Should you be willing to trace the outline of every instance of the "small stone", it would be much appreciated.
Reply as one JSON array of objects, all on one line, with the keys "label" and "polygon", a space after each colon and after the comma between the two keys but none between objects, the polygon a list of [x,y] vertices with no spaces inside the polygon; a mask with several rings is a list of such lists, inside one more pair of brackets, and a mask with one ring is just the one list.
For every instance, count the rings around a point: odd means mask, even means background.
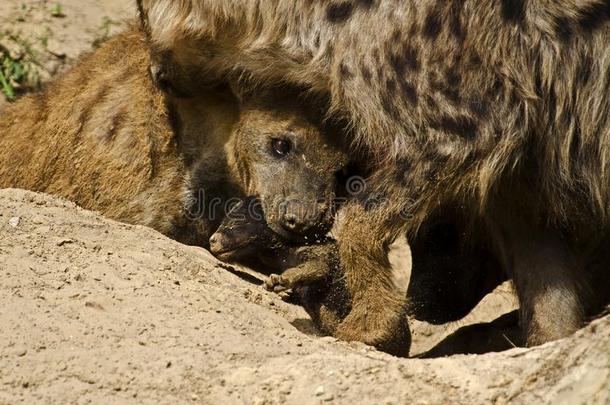
[{"label": "small stone", "polygon": [[9,221],[9,225],[14,228],[18,227],[20,223],[20,217],[11,217]]},{"label": "small stone", "polygon": [[315,394],[317,397],[321,396],[325,394],[325,391],[323,386],[320,386],[316,389]]},{"label": "small stone", "polygon": [[66,238],[67,239],[62,239],[57,242],[57,246],[60,247],[65,246],[63,245],[71,244],[75,243],[74,240]]}]

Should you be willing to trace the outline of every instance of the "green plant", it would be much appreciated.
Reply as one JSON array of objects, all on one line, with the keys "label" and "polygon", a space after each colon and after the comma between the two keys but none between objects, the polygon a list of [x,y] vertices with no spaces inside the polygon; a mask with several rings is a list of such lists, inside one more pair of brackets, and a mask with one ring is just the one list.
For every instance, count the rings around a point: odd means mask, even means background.
[{"label": "green plant", "polygon": [[64,12],[63,11],[63,6],[60,4],[62,3],[55,3],[57,4],[53,5],[50,12],[52,17],[61,18],[65,17],[66,16]]},{"label": "green plant", "polygon": [[23,40],[19,36],[0,34],[0,40],[6,39],[12,43],[18,50],[17,52],[11,52],[0,45],[0,90],[8,100],[14,100],[19,92],[26,89],[31,89],[39,87],[40,83],[39,74],[39,69],[34,52],[27,41]]},{"label": "green plant", "polygon": [[118,23],[106,16],[104,16],[98,29],[98,33],[96,39],[93,41],[92,46],[94,48],[98,48],[104,42],[109,39],[112,26]]}]

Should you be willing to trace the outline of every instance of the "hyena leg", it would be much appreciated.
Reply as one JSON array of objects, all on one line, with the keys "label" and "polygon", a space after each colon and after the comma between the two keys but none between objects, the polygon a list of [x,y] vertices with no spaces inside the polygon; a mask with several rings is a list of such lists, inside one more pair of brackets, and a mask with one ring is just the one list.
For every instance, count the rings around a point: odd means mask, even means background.
[{"label": "hyena leg", "polygon": [[341,322],[335,333],[336,337],[349,341],[360,341],[391,353],[401,355],[409,354],[410,336],[406,314],[406,296],[394,285],[391,266],[388,259],[388,248],[403,228],[404,220],[397,218],[389,223],[389,207],[366,209],[360,202],[351,202],[343,208],[344,220],[338,238],[340,262],[345,274],[348,292],[352,298],[350,314]]},{"label": "hyena leg", "polygon": [[502,257],[513,280],[520,304],[520,321],[527,346],[534,346],[568,336],[583,325],[584,319],[582,298],[583,284],[579,278],[583,274],[578,258],[572,251],[568,243],[555,231],[549,229],[532,227],[520,221],[505,221],[499,233],[500,249]]}]

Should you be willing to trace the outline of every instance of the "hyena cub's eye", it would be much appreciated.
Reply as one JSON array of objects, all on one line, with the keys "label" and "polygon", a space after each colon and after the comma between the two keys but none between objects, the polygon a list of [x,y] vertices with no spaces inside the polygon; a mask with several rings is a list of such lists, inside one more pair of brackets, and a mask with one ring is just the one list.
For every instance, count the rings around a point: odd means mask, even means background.
[{"label": "hyena cub's eye", "polygon": [[292,148],[292,144],[290,140],[278,138],[273,138],[271,141],[271,149],[273,154],[279,157],[283,157],[289,154]]}]

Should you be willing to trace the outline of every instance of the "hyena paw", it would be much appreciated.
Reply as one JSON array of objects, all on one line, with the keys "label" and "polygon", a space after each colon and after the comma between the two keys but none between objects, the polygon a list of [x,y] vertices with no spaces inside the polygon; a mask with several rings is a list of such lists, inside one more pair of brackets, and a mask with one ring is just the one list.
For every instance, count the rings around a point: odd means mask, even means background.
[{"label": "hyena paw", "polygon": [[267,290],[277,293],[281,293],[291,288],[290,283],[281,275],[275,274],[271,274],[266,280],[264,285]]},{"label": "hyena paw", "polygon": [[359,302],[354,304],[350,313],[340,324],[336,329],[335,336],[340,339],[347,341],[359,341],[394,355],[403,356],[408,355],[410,344],[410,333],[407,319],[403,308],[398,307],[391,305],[383,305],[383,303],[375,300],[367,302]]}]

